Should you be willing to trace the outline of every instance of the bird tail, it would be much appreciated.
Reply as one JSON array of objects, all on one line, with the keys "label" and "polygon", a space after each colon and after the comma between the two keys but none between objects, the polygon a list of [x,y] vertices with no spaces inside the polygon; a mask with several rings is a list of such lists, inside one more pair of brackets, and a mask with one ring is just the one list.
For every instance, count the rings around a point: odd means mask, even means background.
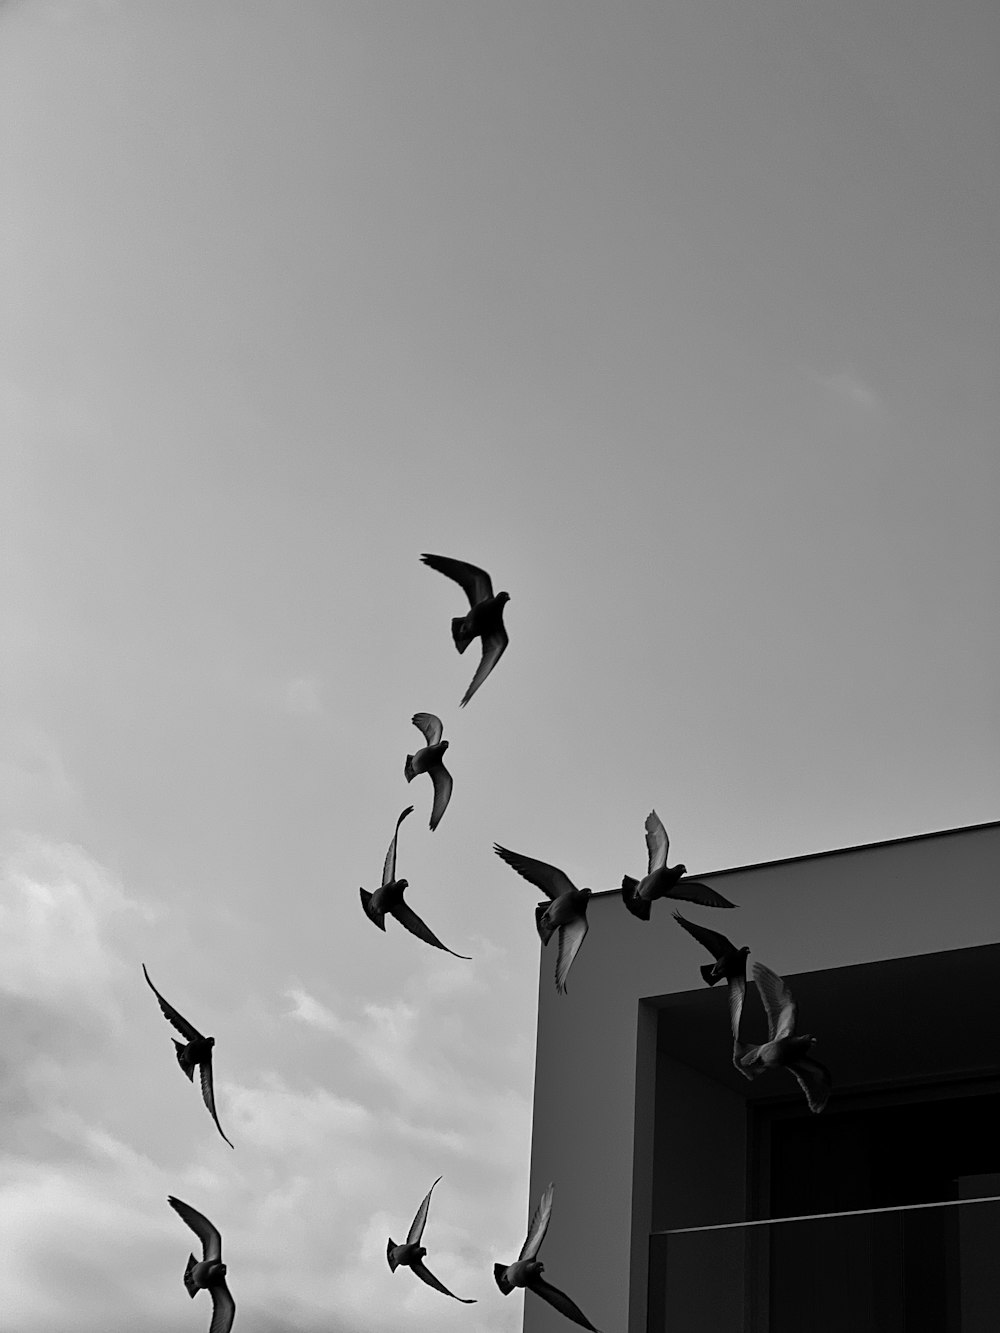
[{"label": "bird tail", "polygon": [[545,914],[550,904],[546,903],[541,903],[536,905],[535,910],[536,928],[542,941],[543,947],[547,945],[556,928],[552,925],[544,920]]},{"label": "bird tail", "polygon": [[701,974],[707,985],[712,986],[721,979],[721,973],[717,971],[715,964],[704,964],[699,969]]},{"label": "bird tail", "polygon": [[193,1081],[193,1077],[195,1062],[191,1057],[189,1051],[188,1046],[172,1038],[176,1049],[176,1054],[179,1065],[190,1081]]},{"label": "bird tail", "polygon": [[506,1276],[507,1266],[499,1263],[494,1263],[494,1275],[497,1286],[504,1295],[508,1295],[513,1289],[512,1284],[508,1281]]},{"label": "bird tail", "polygon": [[385,930],[384,922],[385,912],[377,910],[372,907],[372,901],[374,895],[361,888],[359,890],[364,911],[370,920],[381,930]]},{"label": "bird tail", "polygon": [[734,1040],[732,1062],[737,1071],[751,1081],[764,1071],[763,1065],[757,1060],[746,1058],[756,1053],[756,1048],[749,1044]]},{"label": "bird tail", "polygon": [[194,1280],[192,1273],[197,1262],[193,1252],[189,1257],[184,1276],[184,1284],[188,1292],[189,1296],[193,1298],[197,1293],[198,1287]]},{"label": "bird tail", "polygon": [[622,898],[625,905],[631,913],[641,920],[648,921],[650,917],[650,903],[636,896],[636,891],[639,881],[629,876],[624,876],[622,881],[621,890]]},{"label": "bird tail", "polygon": [[475,636],[470,632],[466,617],[454,617],[451,624],[453,639],[458,652],[462,655]]},{"label": "bird tail", "polygon": [[406,760],[404,766],[404,776],[407,782],[411,782],[416,775],[413,765],[413,760],[414,756],[411,754],[406,756]]},{"label": "bird tail", "polygon": [[390,1238],[387,1245],[387,1258],[391,1271],[395,1272],[399,1262],[394,1258],[395,1242]]}]

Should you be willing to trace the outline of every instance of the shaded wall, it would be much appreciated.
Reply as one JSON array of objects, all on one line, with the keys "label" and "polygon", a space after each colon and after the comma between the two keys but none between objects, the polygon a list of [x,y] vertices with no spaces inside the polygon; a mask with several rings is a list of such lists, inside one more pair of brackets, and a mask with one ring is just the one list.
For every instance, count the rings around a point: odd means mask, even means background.
[{"label": "shaded wall", "polygon": [[[649,1233],[653,1226],[657,1009],[652,1002],[700,987],[697,967],[707,956],[673,920],[669,905],[656,904],[649,924],[637,921],[625,910],[617,894],[591,899],[589,934],[570,975],[568,995],[558,996],[553,988],[551,949],[541,955],[531,1174],[532,1203],[550,1179],[557,1185],[553,1221],[542,1254],[548,1279],[567,1290],[599,1329],[645,1333]],[[691,906],[684,913],[720,929],[782,975],[1000,941],[1000,823],[700,876],[741,906],[738,911],[712,911]],[[529,1295],[525,1302],[525,1333],[551,1333],[565,1324],[557,1313]]]}]

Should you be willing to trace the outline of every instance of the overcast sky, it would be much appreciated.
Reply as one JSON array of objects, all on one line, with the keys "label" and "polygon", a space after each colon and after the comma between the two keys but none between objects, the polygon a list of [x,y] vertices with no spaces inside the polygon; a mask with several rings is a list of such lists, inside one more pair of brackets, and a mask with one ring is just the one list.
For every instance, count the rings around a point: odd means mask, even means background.
[{"label": "overcast sky", "polygon": [[[492,854],[493,841],[562,866],[580,885],[605,890],[645,870],[643,819],[656,806],[679,859],[698,872],[997,818],[1000,779],[997,677],[1000,12],[989,0],[672,0],[668,3],[231,0],[10,0],[0,8],[4,459],[2,1027],[0,1301],[10,1333],[180,1333],[208,1327],[207,1296],[190,1303],[180,1280],[194,1239],[164,1199],[176,1193],[221,1227],[241,1333],[365,1333],[519,1329],[522,1298],[494,1288],[492,1262],[514,1258],[524,1236],[538,959],[533,890]],[[457,708],[479,655],[455,653],[448,624],[466,605],[459,588],[418,561],[425,550],[482,564],[508,593],[509,651],[466,710]],[[412,801],[397,862],[415,909],[466,963],[364,918],[357,888],[375,888],[397,813]],[[216,1091],[228,1149],[176,1065],[169,1030],[140,974],[143,961],[166,998],[216,1041]],[[442,716],[455,795],[438,831],[429,834],[430,781],[402,778],[418,709]],[[448,1301],[384,1259],[439,1174],[426,1237],[429,1267],[472,1308]]]}]

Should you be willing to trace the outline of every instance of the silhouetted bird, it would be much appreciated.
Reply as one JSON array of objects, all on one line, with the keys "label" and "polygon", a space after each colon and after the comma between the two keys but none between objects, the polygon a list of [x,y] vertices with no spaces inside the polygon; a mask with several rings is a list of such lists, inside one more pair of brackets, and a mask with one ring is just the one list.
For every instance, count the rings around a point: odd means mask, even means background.
[{"label": "silhouetted bird", "polygon": [[669,840],[662,822],[654,810],[650,813],[645,822],[648,857],[648,872],[640,882],[626,875],[622,881],[622,898],[627,908],[640,919],[649,921],[651,901],[666,897],[698,903],[704,906],[723,908],[732,908],[737,906],[708,886],[696,881],[683,881],[682,877],[686,874],[686,865],[680,864],[670,868],[666,865]]},{"label": "silhouetted bird", "polygon": [[447,1289],[424,1265],[423,1258],[428,1251],[420,1244],[427,1218],[432,1191],[442,1177],[438,1177],[420,1205],[408,1231],[406,1242],[398,1246],[390,1237],[387,1248],[387,1257],[390,1268],[393,1272],[401,1265],[410,1267],[423,1282],[444,1294],[462,1303],[476,1303],[474,1298],[459,1298]]},{"label": "silhouetted bird", "polygon": [[784,980],[763,964],[753,962],[752,974],[766,1011],[769,1029],[767,1041],[755,1046],[742,1043],[737,1036],[734,1042],[733,1064],[745,1077],[752,1079],[772,1068],[786,1068],[793,1074],[805,1094],[810,1111],[820,1113],[827,1103],[832,1089],[832,1078],[827,1068],[808,1054],[816,1043],[816,1038],[806,1034],[795,1036],[797,1007]]},{"label": "silhouetted bird", "polygon": [[551,1215],[554,1195],[554,1185],[550,1183],[544,1192],[531,1218],[526,1239],[516,1262],[509,1265],[494,1263],[495,1280],[501,1292],[506,1295],[518,1286],[534,1292],[569,1319],[594,1333],[598,1332],[579,1308],[567,1295],[544,1280],[541,1275],[545,1266],[536,1258],[545,1236]]},{"label": "silhouetted bird", "polygon": [[553,933],[558,930],[559,936],[555,975],[557,992],[565,993],[568,973],[588,931],[586,914],[588,901],[592,893],[589,888],[578,889],[563,871],[547,863],[516,853],[495,843],[494,851],[519,874],[544,892],[551,901],[537,905],[535,911],[536,926],[543,945],[547,945]]},{"label": "silhouetted bird", "polygon": [[207,1289],[212,1297],[213,1311],[208,1333],[229,1333],[233,1325],[236,1306],[226,1282],[227,1266],[221,1261],[221,1235],[211,1222],[201,1213],[186,1203],[172,1196],[168,1196],[168,1202],[202,1242],[203,1256],[199,1262],[191,1253],[184,1275],[184,1284],[192,1299],[200,1289]]},{"label": "silhouetted bird", "polygon": [[222,1130],[216,1111],[213,1082],[212,1053],[215,1042],[215,1037],[205,1037],[175,1009],[164,998],[153,984],[143,963],[143,972],[148,985],[156,996],[162,1012],[166,1018],[187,1040],[187,1045],[173,1039],[179,1066],[193,1083],[194,1066],[199,1066],[201,1088],[203,1099],[220,1134],[230,1146],[235,1147]]},{"label": "silhouetted bird", "polygon": [[443,765],[443,756],[449,745],[448,741],[442,740],[443,728],[441,721],[436,715],[421,712],[413,715],[412,722],[423,734],[427,743],[414,754],[407,755],[404,767],[404,775],[408,783],[418,774],[427,773],[432,779],[434,795],[429,827],[432,832],[436,829],[449,803],[454,781]]},{"label": "silhouetted bird", "polygon": [[738,1040],[740,1019],[746,990],[746,962],[749,949],[746,945],[738,949],[721,933],[688,920],[675,910],[673,916],[683,928],[712,953],[716,960],[714,964],[702,964],[699,969],[706,984],[712,986],[723,978],[727,980],[732,1033],[734,1041]]},{"label": "silhouetted bird", "polygon": [[399,817],[385,858],[381,887],[372,894],[361,888],[360,893],[362,905],[367,916],[380,930],[385,930],[384,919],[387,914],[393,916],[402,926],[419,939],[454,956],[467,960],[467,956],[455,954],[434,935],[423,921],[404,901],[403,894],[408,885],[408,880],[395,878],[397,836],[400,824],[414,809],[410,806],[403,810]]},{"label": "silhouetted bird", "polygon": [[474,638],[479,637],[482,643],[482,657],[475,674],[461,702],[461,706],[465,706],[488,676],[508,645],[508,637],[503,624],[503,607],[510,600],[507,591],[494,595],[490,576],[483,570],[473,565],[456,559],[425,553],[420,558],[428,566],[459,583],[468,597],[471,610],[463,617],[454,617],[451,622],[453,639],[458,652],[462,654]]}]

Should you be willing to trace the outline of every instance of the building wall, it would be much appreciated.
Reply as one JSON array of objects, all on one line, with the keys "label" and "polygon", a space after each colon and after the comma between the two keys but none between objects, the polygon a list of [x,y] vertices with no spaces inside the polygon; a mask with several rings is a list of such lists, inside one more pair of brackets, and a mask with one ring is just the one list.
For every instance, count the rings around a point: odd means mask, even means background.
[{"label": "building wall", "polygon": [[[627,912],[617,894],[601,894],[589,902],[590,931],[570,974],[567,995],[558,996],[554,986],[555,944],[541,953],[531,1172],[531,1208],[550,1179],[556,1186],[553,1220],[541,1255],[548,1280],[567,1291],[600,1330],[645,1333],[648,1235],[653,1225],[657,999],[703,988],[697,968],[708,956],[673,920],[671,903],[654,903],[651,922],[642,923]],[[724,932],[782,976],[1000,942],[1000,822],[860,848],[697,876],[740,905],[737,911],[720,911],[679,904],[684,914]],[[525,1301],[524,1333],[546,1333],[566,1327],[564,1318],[529,1294]],[[693,1146],[688,1164],[679,1153],[670,1168],[687,1199],[697,1200],[698,1175],[693,1169],[704,1144]],[[726,1116],[725,1098],[708,1097],[706,1132],[719,1133]],[[675,1076],[688,1079],[694,1096],[700,1095],[697,1072],[678,1068]],[[576,866],[564,866],[579,885],[587,882]],[[733,1163],[739,1155],[731,1141],[724,1153]],[[742,1173],[732,1187],[736,1201],[743,1187]],[[726,1188],[716,1179],[713,1193]]]}]

